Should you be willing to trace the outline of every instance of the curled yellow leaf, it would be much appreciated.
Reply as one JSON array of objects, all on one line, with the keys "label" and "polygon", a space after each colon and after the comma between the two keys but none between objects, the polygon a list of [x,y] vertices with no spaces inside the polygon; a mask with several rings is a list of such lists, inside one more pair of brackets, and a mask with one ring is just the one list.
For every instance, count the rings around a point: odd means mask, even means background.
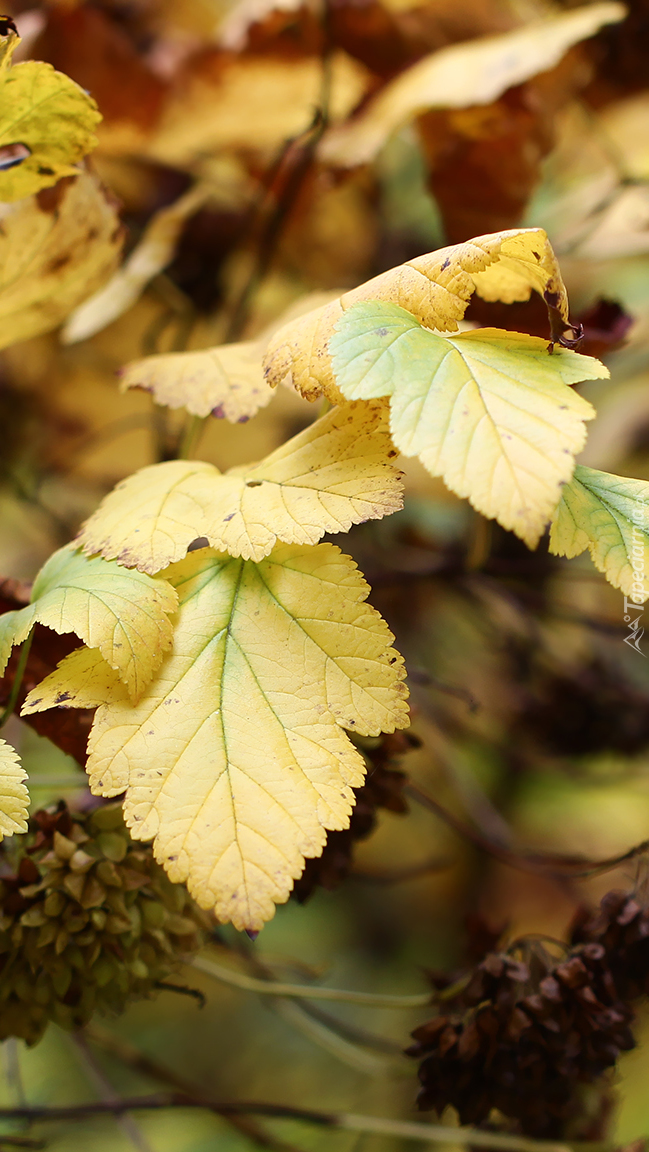
[{"label": "curled yellow leaf", "polygon": [[483,298],[511,303],[528,299],[533,289],[543,295],[563,324],[568,327],[568,301],[557,261],[545,231],[540,228],[511,230],[479,237],[422,256],[389,270],[328,304],[282,327],[270,341],[265,357],[266,376],[270,384],[289,383],[310,401],[323,393],[336,404],[342,396],[335,383],[328,346],[336,325],[347,309],[363,301],[384,301],[398,305],[412,313],[423,326],[443,332],[455,332],[474,291]]}]

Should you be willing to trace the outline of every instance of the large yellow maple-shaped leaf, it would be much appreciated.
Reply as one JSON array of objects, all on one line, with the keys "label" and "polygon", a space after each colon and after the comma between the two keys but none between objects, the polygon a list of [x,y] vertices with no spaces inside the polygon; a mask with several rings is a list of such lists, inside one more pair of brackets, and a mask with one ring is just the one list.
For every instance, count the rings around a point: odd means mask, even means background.
[{"label": "large yellow maple-shaped leaf", "polygon": [[606,575],[607,580],[639,605],[649,599],[649,482],[618,476],[577,464],[572,480],[563,488],[561,501],[556,510],[551,528],[549,548],[552,553],[573,558],[588,549],[595,566]]},{"label": "large yellow maple-shaped leaf", "polygon": [[450,45],[421,59],[384,87],[365,107],[359,115],[333,127],[321,142],[319,153],[322,160],[329,164],[351,166],[371,162],[392,133],[406,121],[432,108],[467,108],[491,103],[506,90],[554,67],[572,45],[595,34],[603,25],[624,19],[627,11],[622,3],[600,2],[532,20],[522,26],[498,35],[478,37],[467,42]]},{"label": "large yellow maple-shaped leaf", "polygon": [[0,201],[11,202],[27,197],[54,184],[63,177],[77,174],[76,164],[96,145],[95,129],[101,118],[95,100],[69,77],[57,71],[49,64],[37,61],[28,61],[9,68],[11,57],[20,39],[12,32],[2,39],[4,48],[0,70],[0,149],[6,153],[13,149],[17,161],[0,172]]},{"label": "large yellow maple-shaped leaf", "polygon": [[73,179],[14,204],[0,204],[0,348],[57,327],[78,303],[91,293],[110,276],[119,260],[123,236],[115,203],[92,172],[82,172]]},{"label": "large yellow maple-shaped leaf", "polygon": [[222,475],[212,464],[194,461],[173,461],[147,467],[121,482],[82,528],[78,541],[85,550],[153,574],[184,556],[195,539],[245,559],[259,560],[270,552],[277,541],[313,545],[327,532],[345,532],[355,523],[388,515],[402,506],[400,475],[389,459],[396,455],[389,436],[387,405],[380,400],[369,403],[347,404],[327,414],[256,465],[239,466]]},{"label": "large yellow maple-shaped leaf", "polygon": [[0,738],[0,841],[5,836],[27,832],[29,795],[24,782],[28,776],[20,763],[20,759],[14,748],[5,741]]},{"label": "large yellow maple-shaped leaf", "polygon": [[38,574],[33,587],[31,605],[0,615],[0,672],[4,669],[13,646],[24,641],[35,623],[40,623],[59,633],[75,632],[90,648],[97,648],[110,666],[118,672],[133,699],[138,699],[171,644],[173,627],[169,617],[177,607],[177,594],[167,581],[132,571],[99,557],[87,558],[67,545],[52,555]]},{"label": "large yellow maple-shaped leaf", "polygon": [[[154,839],[154,852],[174,881],[186,881],[197,901],[240,929],[257,930],[273,915],[275,903],[285,901],[307,858],[321,854],[328,830],[348,827],[354,788],[363,783],[364,761],[342,729],[373,735],[408,725],[403,660],[391,646],[393,638],[381,616],[365,602],[369,589],[352,560],[331,544],[311,546],[278,545],[259,565],[206,549],[189,556],[164,574],[178,590],[180,601],[173,648],[137,706],[116,698],[121,689],[103,678],[113,701],[98,708],[90,739],[88,768],[93,792],[110,797],[126,790],[125,817],[135,839]],[[97,662],[74,655],[28,697],[25,711],[54,706],[67,679],[67,706],[92,700],[101,670]]]},{"label": "large yellow maple-shaped leaf", "polygon": [[479,237],[422,256],[389,270],[328,304],[283,326],[270,341],[264,359],[267,379],[271,385],[289,383],[309,400],[323,394],[335,403],[341,400],[335,383],[328,346],[337,324],[347,310],[360,302],[373,300],[394,303],[406,309],[427,327],[444,332],[455,332],[474,290],[484,299],[511,303],[528,299],[533,289],[542,294],[553,310],[558,324],[568,328],[568,305],[566,292],[554,253],[543,228],[511,230]]},{"label": "large yellow maple-shaped leaf", "polygon": [[479,511],[517,533],[531,547],[535,547],[561,496],[561,485],[573,475],[574,455],[584,446],[586,421],[595,415],[592,406],[568,386],[586,378],[608,376],[608,370],[598,361],[561,348],[550,355],[545,342],[533,336],[483,328],[446,337],[422,327],[412,314],[393,304],[367,302],[345,312],[329,345],[338,388],[350,399],[391,396],[391,430],[394,443],[406,456],[417,456],[432,475],[442,477],[450,489],[469,500]]}]

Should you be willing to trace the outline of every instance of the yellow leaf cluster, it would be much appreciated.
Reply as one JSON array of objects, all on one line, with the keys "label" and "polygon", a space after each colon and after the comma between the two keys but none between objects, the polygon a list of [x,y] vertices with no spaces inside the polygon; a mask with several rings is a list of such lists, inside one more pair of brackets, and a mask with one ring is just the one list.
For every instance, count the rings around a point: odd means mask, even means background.
[{"label": "yellow leaf cluster", "polygon": [[180,597],[172,650],[135,707],[95,653],[74,653],[27,698],[24,713],[62,704],[83,707],[101,700],[90,737],[88,770],[93,791],[110,797],[126,790],[125,817],[135,839],[154,840],[154,851],[174,881],[185,881],[199,903],[240,928],[256,932],[273,914],[275,903],[285,901],[308,856],[320,855],[328,829],[346,828],[353,803],[352,788],[362,784],[365,762],[341,729],[372,735],[408,725],[403,666],[384,621],[365,601],[369,589],[351,560],[332,545],[300,546],[280,544],[259,564],[204,548],[163,573]]}]

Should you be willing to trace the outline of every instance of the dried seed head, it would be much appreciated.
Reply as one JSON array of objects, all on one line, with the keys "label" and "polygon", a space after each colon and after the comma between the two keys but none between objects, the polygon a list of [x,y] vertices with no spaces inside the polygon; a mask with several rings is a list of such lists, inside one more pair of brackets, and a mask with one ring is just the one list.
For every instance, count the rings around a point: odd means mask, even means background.
[{"label": "dried seed head", "polygon": [[150,847],[131,841],[119,804],[105,805],[86,815],[72,815],[62,802],[57,809],[36,812],[29,832],[20,842],[22,854],[17,865],[0,848],[0,1039],[16,1035],[32,1045],[40,1039],[50,1019],[69,1030],[83,1026],[95,1011],[121,1012],[130,1000],[151,995],[157,984],[200,947],[211,924],[207,915],[197,908],[182,885],[172,884],[154,858]]}]

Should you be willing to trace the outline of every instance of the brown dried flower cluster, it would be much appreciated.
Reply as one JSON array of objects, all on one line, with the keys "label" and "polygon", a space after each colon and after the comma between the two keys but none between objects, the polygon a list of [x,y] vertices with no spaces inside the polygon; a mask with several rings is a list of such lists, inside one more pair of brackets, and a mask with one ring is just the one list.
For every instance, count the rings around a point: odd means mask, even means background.
[{"label": "brown dried flower cluster", "polygon": [[[456,1108],[462,1123],[476,1124],[487,1120],[493,1108],[516,1122],[524,1133],[539,1137],[564,1136],[585,1123],[584,1086],[591,1085],[614,1065],[620,1053],[635,1046],[630,1027],[633,1017],[627,994],[638,987],[634,982],[620,985],[614,977],[616,936],[603,910],[599,919],[584,920],[580,931],[584,942],[575,944],[559,962],[537,943],[527,946],[527,963],[503,953],[490,952],[451,1002],[452,1010],[439,1015],[413,1032],[415,1043],[407,1053],[421,1059],[419,1107],[442,1112],[449,1103]],[[614,952],[607,946],[607,930]]]}]

